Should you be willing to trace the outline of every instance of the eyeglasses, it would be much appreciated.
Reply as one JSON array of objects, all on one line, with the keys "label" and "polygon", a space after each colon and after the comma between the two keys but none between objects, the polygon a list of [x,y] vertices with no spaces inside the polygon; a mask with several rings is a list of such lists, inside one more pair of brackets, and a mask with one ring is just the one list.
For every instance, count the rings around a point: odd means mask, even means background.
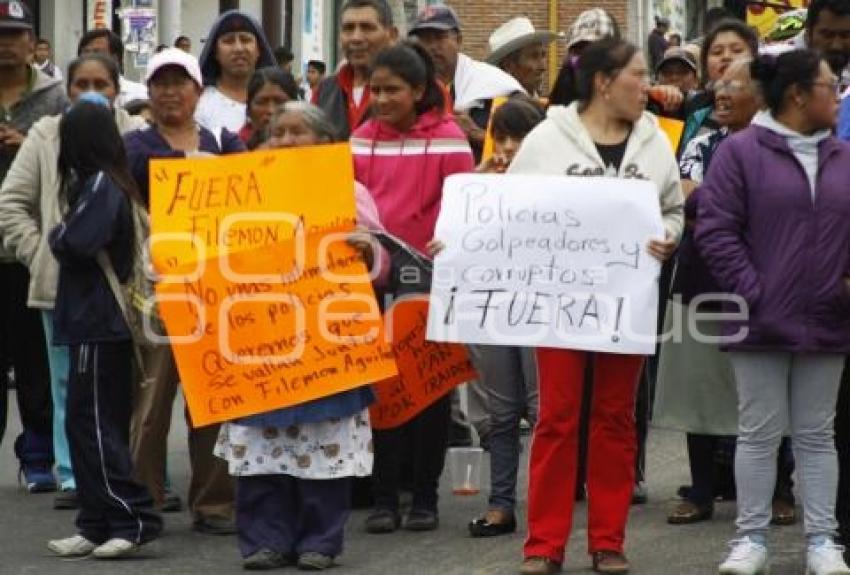
[{"label": "eyeglasses", "polygon": [[830,92],[838,94],[839,89],[839,85],[837,81],[829,82],[817,81],[812,83],[813,86],[820,86],[828,88]]},{"label": "eyeglasses", "polygon": [[731,95],[740,93],[748,89],[748,85],[738,80],[731,80],[727,81],[719,80],[711,84],[712,91],[716,94],[721,92],[725,92]]}]

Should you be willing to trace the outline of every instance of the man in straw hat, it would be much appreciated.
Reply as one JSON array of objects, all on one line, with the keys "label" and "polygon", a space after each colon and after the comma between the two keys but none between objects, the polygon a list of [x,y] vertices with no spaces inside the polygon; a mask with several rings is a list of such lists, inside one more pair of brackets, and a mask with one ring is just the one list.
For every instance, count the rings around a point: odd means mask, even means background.
[{"label": "man in straw hat", "polygon": [[547,46],[559,38],[558,34],[548,31],[536,31],[530,19],[523,17],[517,17],[499,26],[489,37],[489,54],[485,61],[500,68],[515,78],[531,96],[538,94],[546,67]]}]

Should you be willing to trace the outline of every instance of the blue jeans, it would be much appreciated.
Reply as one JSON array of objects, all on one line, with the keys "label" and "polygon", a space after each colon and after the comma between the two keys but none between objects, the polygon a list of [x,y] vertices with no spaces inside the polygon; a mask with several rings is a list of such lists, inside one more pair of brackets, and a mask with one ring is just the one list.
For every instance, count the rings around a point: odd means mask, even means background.
[{"label": "blue jeans", "polygon": [[479,374],[480,385],[487,391],[487,408],[489,416],[490,488],[489,508],[513,513],[516,503],[516,489],[520,452],[520,421],[524,416],[533,426],[536,421],[538,400],[536,363],[533,348],[475,345],[469,347],[472,360]]},{"label": "blue jeans", "polygon": [[42,311],[42,318],[48,353],[51,383],[51,392],[53,400],[53,446],[59,482],[61,490],[76,489],[71,463],[70,450],[65,427],[68,386],[68,380],[70,365],[69,350],[67,346],[58,346],[53,344],[53,311]]}]

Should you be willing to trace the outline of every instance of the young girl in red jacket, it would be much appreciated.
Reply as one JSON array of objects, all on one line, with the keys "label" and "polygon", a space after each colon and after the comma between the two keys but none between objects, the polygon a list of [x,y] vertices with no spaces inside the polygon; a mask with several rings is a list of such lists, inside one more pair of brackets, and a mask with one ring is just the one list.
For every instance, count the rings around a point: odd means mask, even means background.
[{"label": "young girl in red jacket", "polygon": [[[436,79],[433,63],[423,48],[413,44],[400,44],[378,53],[372,65],[369,87],[371,95],[372,118],[354,132],[352,139],[356,178],[370,190],[378,207],[380,218],[389,232],[424,253],[433,233],[440,207],[444,180],[451,174],[474,171],[473,155],[463,133],[450,115],[445,114],[445,94]],[[394,429],[374,431],[375,459],[373,473],[376,506],[366,523],[367,531],[374,533],[392,532],[401,526],[398,491],[403,466],[408,456],[413,458],[413,503],[403,525],[406,529],[414,531],[434,530],[438,525],[437,502],[438,481],[443,469],[450,422],[450,397],[445,395],[410,421]]]}]

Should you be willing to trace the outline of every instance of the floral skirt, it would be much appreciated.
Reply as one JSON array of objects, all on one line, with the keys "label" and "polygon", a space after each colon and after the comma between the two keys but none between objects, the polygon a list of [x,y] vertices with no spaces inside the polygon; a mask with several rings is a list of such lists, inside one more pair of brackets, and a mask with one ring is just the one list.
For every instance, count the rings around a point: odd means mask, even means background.
[{"label": "floral skirt", "polygon": [[285,427],[252,427],[229,422],[222,424],[214,454],[228,462],[229,473],[234,476],[284,474],[303,479],[333,479],[345,477],[364,477],[371,474],[374,456],[371,430],[368,417],[368,408],[352,416],[315,423],[302,424]]}]

